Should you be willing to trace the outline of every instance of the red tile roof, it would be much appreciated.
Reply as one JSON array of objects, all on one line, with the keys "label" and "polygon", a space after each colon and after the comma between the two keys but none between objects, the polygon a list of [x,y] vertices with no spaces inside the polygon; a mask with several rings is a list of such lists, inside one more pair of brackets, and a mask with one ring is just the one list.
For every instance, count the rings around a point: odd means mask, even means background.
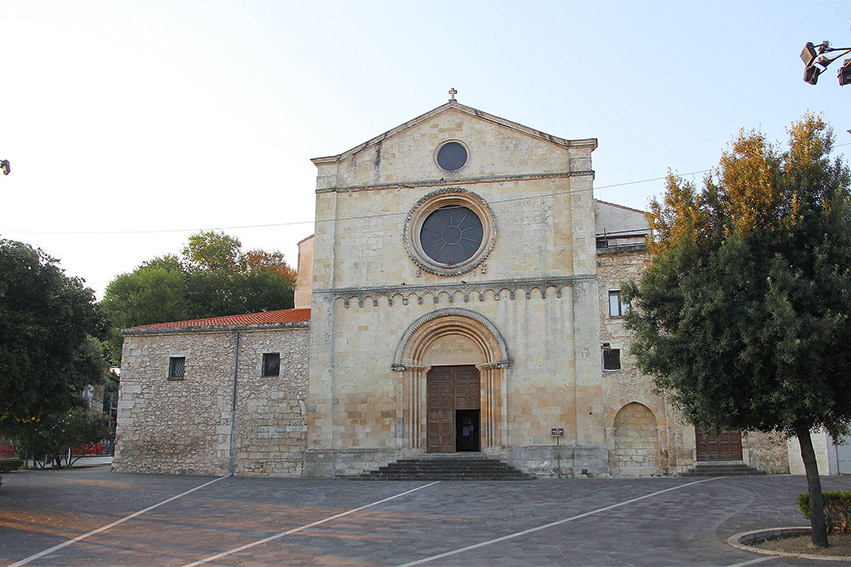
[{"label": "red tile roof", "polygon": [[202,327],[238,325],[250,325],[297,322],[305,322],[310,320],[310,309],[287,309],[255,313],[225,316],[191,320],[151,324],[134,327],[134,329],[157,328]]}]

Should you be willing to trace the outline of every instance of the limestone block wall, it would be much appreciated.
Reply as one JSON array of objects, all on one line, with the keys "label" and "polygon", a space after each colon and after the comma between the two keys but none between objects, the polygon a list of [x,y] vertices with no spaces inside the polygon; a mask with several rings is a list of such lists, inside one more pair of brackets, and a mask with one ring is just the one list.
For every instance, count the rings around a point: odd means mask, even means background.
[{"label": "limestone block wall", "polygon": [[[491,425],[493,442],[484,449],[502,452],[533,467],[554,444],[550,428],[562,427],[573,454],[582,454],[583,467],[599,471],[607,467],[598,450],[605,447],[604,406],[599,378],[597,289],[591,159],[596,139],[572,141],[556,138],[451,102],[341,155],[313,160],[318,167],[314,275],[312,304],[307,474],[344,474],[393,455],[422,449],[417,442],[427,422],[419,417],[427,369],[429,365],[480,364],[483,397],[497,405],[481,409]],[[469,269],[459,272],[435,270],[412,249],[410,227],[416,225],[419,207],[449,193],[475,209],[483,225],[486,255]],[[471,311],[497,329],[507,345],[507,360],[481,360],[481,350],[436,343],[420,362],[393,359],[404,334],[414,322],[432,313],[455,308]],[[440,169],[434,154],[449,139],[465,145],[469,159],[457,172]]]},{"label": "limestone block wall", "polygon": [[[484,448],[526,469],[547,475],[556,469],[555,442],[550,433],[553,426],[565,429],[562,469],[566,474],[586,468],[596,474],[608,472],[607,458],[593,447],[604,447],[603,401],[598,394],[577,387],[574,336],[575,287],[585,280],[572,285],[525,287],[520,283],[495,289],[482,290],[474,286],[433,292],[419,289],[390,294],[363,290],[360,297],[330,299],[333,292],[314,293],[313,313],[330,313],[327,318],[320,317],[328,327],[320,334],[317,320],[313,321],[312,349],[315,357],[325,357],[327,366],[311,367],[311,373],[322,374],[327,394],[320,396],[312,389],[308,417],[311,451],[321,452],[323,460],[334,451],[338,457],[332,468],[318,466],[307,474],[354,474],[387,458],[388,451],[407,449],[403,415],[408,408],[404,392],[406,375],[392,370],[393,355],[411,322],[426,314],[455,309],[471,310],[489,320],[504,337],[511,363],[504,371],[504,382],[496,419],[504,429],[499,446]],[[447,337],[432,344],[421,362],[427,367],[437,364],[483,364],[479,351],[456,338]],[[590,319],[577,324],[582,328],[596,328],[596,309]],[[595,358],[585,363],[592,364],[594,375],[599,376],[599,361]],[[592,419],[600,420],[593,431],[585,430]],[[577,467],[572,459],[575,454],[581,455],[583,465]],[[320,347],[319,338],[327,340],[334,347]],[[319,310],[323,297],[328,301],[324,311]]]},{"label": "limestone block wall", "polygon": [[[570,288],[566,288],[558,298],[555,288],[548,289],[545,298],[540,290],[519,290],[474,292],[465,297],[464,292],[411,294],[405,305],[398,295],[391,305],[387,296],[370,297],[360,305],[354,300],[347,306],[341,297],[334,301],[334,356],[331,366],[334,370],[333,422],[335,446],[347,448],[362,447],[392,447],[396,445],[397,394],[400,376],[391,369],[394,354],[405,331],[413,321],[427,313],[454,307],[473,310],[494,323],[510,346],[511,365],[507,372],[507,403],[510,424],[508,444],[550,444],[550,427],[564,426],[575,443],[574,364],[572,353],[572,305]],[[472,348],[457,352],[435,345],[441,356],[427,358],[429,362],[443,364],[479,364],[483,362]],[[321,448],[321,440],[317,437],[310,447]]]},{"label": "limestone block wall", "polygon": [[[410,285],[437,285],[467,281],[483,282],[521,277],[529,278],[594,272],[593,237],[582,239],[581,250],[575,249],[574,240],[584,227],[575,225],[587,216],[585,224],[593,229],[593,214],[589,191],[586,199],[569,196],[568,191],[582,188],[579,178],[564,179],[543,179],[520,182],[483,182],[464,186],[445,184],[443,188],[457,188],[472,192],[486,202],[493,213],[496,234],[493,247],[481,265],[473,270],[457,276],[436,275],[423,270],[410,258],[403,239],[406,217],[422,198],[439,189],[432,187],[422,188],[398,187],[352,191],[321,192],[317,194],[317,230],[315,240],[314,289],[341,288]],[[580,264],[575,265],[574,253],[582,252]],[[572,206],[580,209],[574,215],[568,214]]]},{"label": "limestone block wall", "polygon": [[[297,476],[301,474],[307,435],[306,408],[308,369],[309,330],[306,326],[275,331],[255,330],[242,331],[240,339],[239,374],[237,382],[237,411],[235,453],[235,475]],[[276,376],[263,376],[262,361],[263,353],[280,353],[280,374]]]},{"label": "limestone block wall", "polygon": [[651,475],[659,472],[659,431],[656,418],[647,406],[635,402],[631,402],[620,409],[615,418],[613,431],[614,435],[611,467],[614,474],[629,476]]},{"label": "limestone block wall", "polygon": [[[401,126],[348,152],[338,161],[333,158],[320,158],[313,161],[319,166],[317,187],[353,187],[396,183],[413,180],[435,180],[442,179],[463,181],[480,177],[510,173],[515,175],[590,170],[590,153],[596,145],[596,140],[583,140],[568,146],[568,142],[467,107],[453,105],[448,108],[442,107],[413,121],[413,127]],[[459,171],[451,172],[440,170],[436,164],[436,153],[439,145],[448,140],[458,140],[464,144],[468,153],[468,163]],[[562,145],[564,151],[554,151],[556,145]]]},{"label": "limestone block wall", "polygon": [[314,242],[314,236],[312,235],[298,242],[298,254],[297,275],[294,292],[294,306],[296,309],[305,308],[310,308],[311,302],[311,295],[313,282]]},{"label": "limestone block wall", "polygon": [[[236,382],[236,434],[233,444],[236,474],[296,475],[300,473],[306,434],[305,408],[309,330],[305,323],[295,323],[265,329],[237,328],[140,329],[127,331],[123,347],[114,470],[124,472],[221,475],[230,472],[234,406],[234,362],[239,360]],[[279,377],[262,377],[262,353],[280,352],[281,372]],[[181,379],[168,379],[170,357],[185,357],[185,376]]]},{"label": "limestone block wall", "polygon": [[751,431],[744,434],[742,439],[743,455],[746,464],[772,474],[788,474],[790,470],[790,463],[786,445],[786,438],[780,433],[765,433]]},{"label": "limestone block wall", "polygon": [[[602,370],[608,408],[607,427],[608,444],[615,474],[633,475],[649,473],[652,464],[658,473],[676,473],[685,471],[695,463],[695,427],[684,424],[664,395],[654,391],[652,378],[641,373],[635,365],[635,357],[630,352],[630,333],[624,326],[622,317],[612,317],[609,312],[609,291],[619,290],[625,280],[638,280],[648,260],[644,246],[629,246],[598,249],[597,262],[600,286],[599,307],[601,320],[600,341],[621,350],[621,370]],[[789,463],[784,439],[780,435],[746,431],[742,436],[743,462],[768,473],[789,473]],[[658,440],[656,457],[644,449],[625,455],[624,448],[637,442],[646,424],[626,421],[618,424],[617,419],[621,411],[635,403],[643,404],[655,417]],[[627,462],[629,467],[622,467],[621,462]],[[629,425],[635,425],[636,429],[630,429]]]},{"label": "limestone block wall", "polygon": [[[663,396],[655,392],[651,378],[640,373],[631,352],[630,333],[625,327],[622,316],[611,316],[609,309],[609,291],[620,291],[624,281],[639,279],[647,261],[646,251],[643,247],[613,248],[601,248],[597,252],[597,268],[599,287],[600,344],[597,355],[602,358],[602,344],[608,344],[610,348],[620,350],[620,370],[601,370],[607,405],[607,440],[614,474],[642,475],[666,472],[683,457],[691,458],[691,451],[683,451],[680,456],[672,437],[677,426],[676,420],[669,419],[670,409]],[[654,420],[652,445],[645,421],[636,419],[639,414]]]},{"label": "limestone block wall", "polygon": [[[839,454],[832,438],[825,429],[811,431],[811,437],[820,475],[833,475],[840,474],[838,463]],[[806,474],[801,453],[800,444],[797,437],[792,437],[787,442],[787,455],[789,466],[789,473],[797,475],[804,475]]]}]

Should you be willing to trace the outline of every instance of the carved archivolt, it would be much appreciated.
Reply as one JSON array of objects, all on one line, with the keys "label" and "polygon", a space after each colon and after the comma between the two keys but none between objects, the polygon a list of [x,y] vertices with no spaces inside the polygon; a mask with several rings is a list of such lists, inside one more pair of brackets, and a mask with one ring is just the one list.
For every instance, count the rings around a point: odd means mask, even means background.
[{"label": "carved archivolt", "polygon": [[481,442],[484,449],[503,446],[507,433],[507,409],[505,391],[505,375],[510,364],[506,343],[496,327],[482,315],[469,310],[457,308],[447,308],[428,313],[412,323],[401,338],[395,354],[392,370],[398,373],[397,390],[397,415],[402,416],[401,425],[397,430],[398,446],[416,449],[426,446],[427,376],[430,367],[424,364],[424,360],[431,347],[441,338],[454,335],[464,337],[478,349],[482,363],[476,365],[480,372],[481,400]]},{"label": "carved archivolt", "polygon": [[507,347],[505,341],[497,329],[488,319],[477,313],[466,309],[456,308],[448,308],[435,311],[422,316],[411,324],[402,336],[395,354],[392,367],[394,371],[403,371],[407,368],[421,366],[423,358],[429,347],[436,340],[447,335],[461,335],[471,340],[481,352],[486,364],[506,369],[510,364]]}]

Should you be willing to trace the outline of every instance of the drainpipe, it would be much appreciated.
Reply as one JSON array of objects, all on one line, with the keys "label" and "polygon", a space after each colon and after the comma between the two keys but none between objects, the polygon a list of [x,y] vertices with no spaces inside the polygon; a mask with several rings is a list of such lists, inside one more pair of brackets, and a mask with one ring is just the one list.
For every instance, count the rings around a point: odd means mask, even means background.
[{"label": "drainpipe", "polygon": [[240,332],[236,331],[235,339],[234,360],[233,388],[232,395],[231,421],[230,444],[229,467],[229,474],[233,477],[235,470],[236,429],[237,403],[237,396],[238,374],[239,362]]}]

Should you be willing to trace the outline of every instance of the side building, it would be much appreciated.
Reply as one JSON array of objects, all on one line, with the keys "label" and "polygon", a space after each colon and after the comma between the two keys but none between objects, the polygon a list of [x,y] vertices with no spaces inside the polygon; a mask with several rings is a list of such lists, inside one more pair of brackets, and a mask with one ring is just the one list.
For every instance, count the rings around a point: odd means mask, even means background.
[{"label": "side building", "polygon": [[293,309],[144,326],[124,331],[116,442],[113,467],[120,472],[221,475],[230,473],[246,475],[297,476],[301,473],[306,440],[307,375],[310,309]]}]

